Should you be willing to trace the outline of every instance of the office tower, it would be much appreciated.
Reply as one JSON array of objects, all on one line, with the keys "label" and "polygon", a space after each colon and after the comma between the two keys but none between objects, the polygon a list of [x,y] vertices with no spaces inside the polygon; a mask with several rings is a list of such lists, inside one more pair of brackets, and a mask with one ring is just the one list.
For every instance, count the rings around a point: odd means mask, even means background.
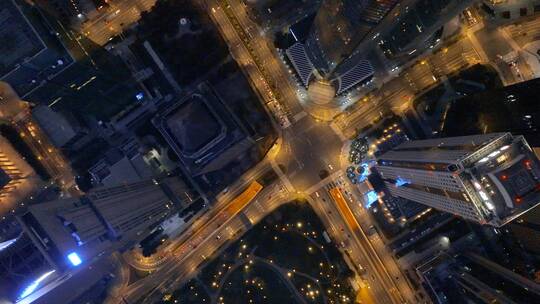
[{"label": "office tower", "polygon": [[442,254],[429,259],[416,267],[416,272],[429,296],[434,303],[537,303],[540,299],[540,290],[539,285],[525,277],[480,255],[468,252],[470,253],[452,255]]},{"label": "office tower", "polygon": [[[39,299],[39,303],[66,303],[89,288],[92,283],[97,281],[112,268],[104,261],[115,251],[123,251],[129,249],[144,238],[169,215],[178,210],[188,201],[186,185],[180,180],[172,177],[158,181],[154,180],[144,181],[93,190],[86,195],[75,198],[68,198],[29,206],[27,213],[18,218],[26,236],[28,235],[50,266],[48,271],[51,282],[35,292],[25,294],[25,301],[30,302]],[[71,293],[66,294],[66,289],[70,289]]]},{"label": "office tower", "polygon": [[306,43],[307,52],[310,59],[317,71],[323,75],[329,75],[339,64],[352,55],[355,48],[382,20],[400,0],[324,0],[318,12]]},{"label": "office tower", "polygon": [[48,253],[55,265],[61,269],[68,265],[66,258],[70,253],[75,253],[83,261],[89,261],[103,252],[130,247],[144,237],[149,227],[161,222],[173,209],[173,205],[178,199],[171,193],[178,193],[177,189],[171,190],[169,185],[176,186],[172,179],[159,182],[150,180],[99,189],[92,191],[86,195],[76,198],[65,199],[29,206],[27,213],[20,218],[27,230],[31,231],[30,235],[41,245],[43,250]]},{"label": "office tower", "polygon": [[[377,28],[377,33],[372,36],[377,36],[376,42],[388,58],[396,59],[400,57],[404,57],[417,56],[429,48],[433,48],[440,40],[443,34],[444,27],[455,17],[462,13],[464,9],[474,4],[473,0],[450,1],[446,0],[432,0],[430,1],[414,1],[402,6],[400,11],[392,15],[392,19],[381,27]],[[369,47],[366,42],[362,47]]]},{"label": "office tower", "polygon": [[408,199],[464,218],[482,224],[488,224],[494,226],[502,226],[540,203],[540,162],[522,136],[514,136],[509,133],[493,133],[479,135],[421,140],[406,142],[379,157],[377,161],[377,167],[392,195]]},{"label": "office tower", "polygon": [[11,301],[15,301],[24,288],[23,287],[30,281],[50,271],[50,267],[44,257],[26,234],[22,233],[22,229],[15,219],[3,220],[0,224],[0,303],[3,303],[2,299]]},{"label": "office tower", "polygon": [[526,252],[536,257],[536,258],[540,258],[540,208],[536,207],[529,212],[520,217],[511,223],[508,227],[512,235],[513,239],[519,243]]},{"label": "office tower", "polygon": [[[370,62],[365,59],[365,53],[359,53],[356,48],[389,13],[400,0],[324,0],[322,3],[307,35],[296,35],[293,26],[290,31],[297,42],[286,50],[287,56],[304,86],[310,89],[310,96],[314,104],[322,106],[330,103],[335,96],[346,92],[361,83],[365,83],[372,79],[374,73],[374,69]],[[334,115],[330,113],[321,116]]]},{"label": "office tower", "polygon": [[328,97],[313,102],[317,104],[325,104],[330,102],[335,95],[341,94],[361,83],[369,82],[374,74],[374,69],[369,61],[365,60],[365,54],[356,53],[356,48],[388,14],[400,0],[324,0],[322,3],[304,43],[299,42],[295,44],[288,50],[287,55],[305,86],[315,87],[314,91],[323,90]]}]

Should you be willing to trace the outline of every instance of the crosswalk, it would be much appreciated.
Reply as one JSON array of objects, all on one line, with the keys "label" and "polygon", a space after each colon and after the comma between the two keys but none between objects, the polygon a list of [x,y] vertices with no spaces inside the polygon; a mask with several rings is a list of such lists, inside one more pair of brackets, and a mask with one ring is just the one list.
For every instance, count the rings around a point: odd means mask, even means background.
[{"label": "crosswalk", "polygon": [[342,174],[344,174],[340,171],[337,171],[327,177],[316,184],[307,189],[305,192],[310,195],[321,189],[326,190],[328,185],[330,185],[330,187],[337,187],[336,180],[342,180]]}]

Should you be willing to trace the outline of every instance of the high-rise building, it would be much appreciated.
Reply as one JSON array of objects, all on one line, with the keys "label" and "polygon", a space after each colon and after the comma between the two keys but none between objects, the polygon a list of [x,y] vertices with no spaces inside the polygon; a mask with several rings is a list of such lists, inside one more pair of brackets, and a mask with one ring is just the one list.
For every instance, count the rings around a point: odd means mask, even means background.
[{"label": "high-rise building", "polygon": [[470,0],[462,1],[435,0],[431,1],[369,0],[323,0],[308,33],[304,35],[304,31],[295,32],[294,25],[290,29],[295,42],[286,52],[288,58],[304,86],[309,88],[323,80],[332,85],[334,95],[342,95],[361,84],[368,84],[376,73],[371,61],[373,51],[380,49],[387,58],[401,60],[415,56],[434,46],[441,38],[443,26],[475,1]]},{"label": "high-rise building", "polygon": [[537,303],[540,299],[540,290],[539,285],[527,278],[482,256],[475,253],[457,254],[451,255],[443,253],[428,260],[416,267],[416,272],[433,303]]},{"label": "high-rise building", "polygon": [[377,168],[393,196],[405,198],[464,218],[482,224],[501,226],[511,221],[540,203],[540,162],[530,147],[522,136],[514,136],[509,133],[494,133],[478,135],[409,141],[378,157]]},{"label": "high-rise building", "polygon": [[323,80],[332,86],[331,96],[342,94],[360,83],[364,83],[370,80],[375,72],[369,61],[365,60],[365,56],[356,52],[356,48],[389,13],[399,2],[398,0],[324,0],[320,7],[304,43],[296,43],[287,54],[305,86],[307,86],[312,78],[317,79],[316,84]]},{"label": "high-rise building", "polygon": [[38,243],[58,268],[64,268],[70,264],[66,257],[71,253],[75,253],[83,261],[90,261],[104,252],[130,247],[139,240],[145,237],[148,229],[161,221],[174,210],[174,203],[178,202],[178,198],[174,194],[183,191],[177,187],[176,180],[167,179],[160,182],[150,180],[93,190],[86,195],[76,198],[65,199],[29,206],[28,212],[20,218],[24,227],[31,232],[30,236]]},{"label": "high-rise building", "polygon": [[[241,169],[236,173],[230,172],[231,165],[241,158],[247,159],[245,155],[250,155],[255,147],[253,139],[236,115],[229,107],[216,90],[207,83],[199,84],[196,91],[163,110],[152,120],[154,124],[166,140],[182,164],[181,168],[185,176],[189,179],[203,199],[209,201],[208,197],[216,194],[220,188],[234,181]],[[246,167],[242,164],[238,168]]]},{"label": "high-rise building", "polygon": [[50,266],[44,257],[26,234],[22,233],[22,229],[15,219],[3,220],[0,224],[0,304],[4,300],[15,301],[22,292],[27,282],[37,278],[51,270]]},{"label": "high-rise building", "polygon": [[540,258],[540,208],[538,206],[532,210],[526,214],[525,214],[514,221],[508,227],[514,240],[515,240],[521,245],[524,250],[530,254]]},{"label": "high-rise building", "polygon": [[383,19],[400,0],[324,0],[318,12],[306,43],[306,48],[311,61],[318,72],[324,75],[331,73],[339,64],[352,55],[355,48]]},{"label": "high-rise building", "polygon": [[[84,196],[64,199],[28,206],[28,212],[18,218],[25,234],[30,238],[49,264],[48,283],[40,290],[25,291],[18,297],[30,302],[40,299],[37,303],[67,303],[86,290],[94,282],[100,279],[109,267],[102,261],[114,252],[127,250],[146,237],[168,216],[182,208],[189,199],[187,186],[179,179],[172,177],[158,181],[154,180],[144,181],[93,190]],[[71,293],[65,293],[66,286],[71,286]]]},{"label": "high-rise building", "polygon": [[372,32],[399,2],[398,0],[323,0],[309,31],[306,35],[297,35],[292,27],[291,32],[297,42],[288,49],[286,53],[288,57],[304,86],[314,88],[315,95],[320,95],[316,91],[324,90],[325,98],[314,98],[313,103],[320,105],[329,103],[334,96],[346,92],[359,84],[368,82],[374,76],[374,69],[369,61],[365,60],[365,55],[356,51],[357,46]]}]

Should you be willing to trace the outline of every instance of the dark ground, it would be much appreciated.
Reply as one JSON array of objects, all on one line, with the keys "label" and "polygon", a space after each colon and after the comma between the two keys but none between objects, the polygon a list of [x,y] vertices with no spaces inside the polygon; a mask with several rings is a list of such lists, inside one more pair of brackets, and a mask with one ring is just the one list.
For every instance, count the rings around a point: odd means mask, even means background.
[{"label": "dark ground", "polygon": [[[297,303],[286,283],[288,279],[306,300],[316,303],[323,303],[323,293],[329,302],[339,303],[339,295],[345,295],[354,300],[354,292],[347,279],[353,274],[346,265],[334,244],[327,244],[322,236],[324,228],[318,217],[306,203],[296,202],[282,206],[266,217],[245,234],[242,238],[231,245],[201,269],[198,275],[172,294],[170,299],[160,303],[172,303],[177,300],[181,303],[206,303],[212,298],[217,300],[222,298],[225,303],[249,303],[249,299],[256,303]],[[313,298],[308,298],[305,293],[313,290]],[[334,292],[328,293],[328,288]]]}]

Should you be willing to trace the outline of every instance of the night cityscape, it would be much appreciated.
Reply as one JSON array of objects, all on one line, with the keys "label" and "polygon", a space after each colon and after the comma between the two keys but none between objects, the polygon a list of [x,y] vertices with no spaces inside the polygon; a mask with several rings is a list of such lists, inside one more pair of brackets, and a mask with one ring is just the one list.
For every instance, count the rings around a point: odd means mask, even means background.
[{"label": "night cityscape", "polygon": [[0,304],[263,304],[482,304],[540,304],[540,0],[0,0]]}]

